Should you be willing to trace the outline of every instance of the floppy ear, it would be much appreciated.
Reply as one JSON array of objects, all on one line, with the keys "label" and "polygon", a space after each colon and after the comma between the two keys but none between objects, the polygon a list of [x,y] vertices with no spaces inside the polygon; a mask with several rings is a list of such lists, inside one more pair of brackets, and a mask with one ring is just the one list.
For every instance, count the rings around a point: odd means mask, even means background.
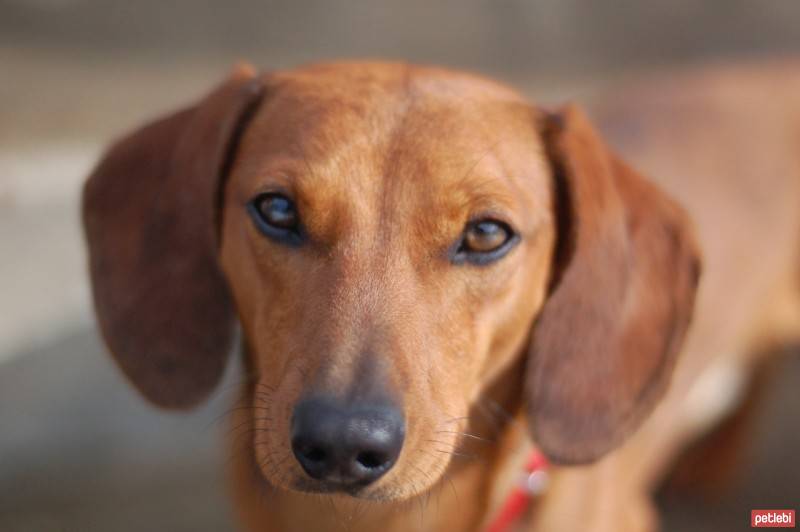
[{"label": "floppy ear", "polygon": [[665,392],[692,313],[700,266],[699,256],[689,220],[681,208],[657,188],[612,154],[581,111],[571,106],[556,114],[546,116],[543,134],[556,180],[558,240],[552,289],[533,329],[527,369],[526,384],[529,420],[534,439],[552,461],[573,464],[593,461],[616,447],[635,430]]},{"label": "floppy ear", "polygon": [[84,188],[83,213],[95,307],[104,339],[124,372],[148,399],[163,407],[182,408],[193,406],[207,396],[221,377],[234,334],[235,318],[227,287],[217,262],[216,221],[220,181],[230,165],[243,124],[253,112],[262,92],[261,82],[251,67],[238,67],[225,82],[197,104],[146,126],[112,145],[92,174]]}]

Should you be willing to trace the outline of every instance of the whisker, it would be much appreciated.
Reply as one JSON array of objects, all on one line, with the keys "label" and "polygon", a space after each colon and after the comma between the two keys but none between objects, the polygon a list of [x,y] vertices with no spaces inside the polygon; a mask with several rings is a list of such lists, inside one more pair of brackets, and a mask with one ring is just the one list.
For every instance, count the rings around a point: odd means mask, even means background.
[{"label": "whisker", "polygon": [[242,406],[233,407],[224,412],[209,422],[205,429],[209,428],[213,425],[218,423],[224,418],[228,417],[235,412],[243,410],[268,410],[267,406],[246,405]]},{"label": "whisker", "polygon": [[459,421],[466,420],[470,419],[470,417],[471,416],[467,415],[465,416],[453,417],[442,422],[442,424],[447,424]]},{"label": "whisker", "polygon": [[458,452],[456,451],[450,451],[438,449],[432,449],[433,451],[452,456],[452,457],[473,460],[477,460],[482,461],[481,457],[476,455]]},{"label": "whisker", "polygon": [[455,485],[450,477],[450,476],[445,470],[444,477],[445,479],[449,484],[456,500],[456,504],[460,507],[460,501],[458,493],[456,488]]},{"label": "whisker", "polygon": [[[447,446],[452,444],[451,443],[438,440],[428,439],[423,440],[423,441],[431,443],[435,443]],[[453,446],[454,450],[459,445],[455,444]]]},{"label": "whisker", "polygon": [[243,427],[250,425],[255,425],[257,421],[261,421],[272,422],[272,418],[262,417],[254,417],[241,422],[235,426],[230,428],[227,432],[227,436],[232,436],[235,432]]},{"label": "whisker", "polygon": [[[425,495],[425,501],[424,505],[426,509],[430,503],[430,498],[432,491],[435,487],[437,483],[430,474],[425,471],[415,464],[411,463],[413,467],[428,479],[430,486]],[[437,516],[439,512],[439,500],[437,497]],[[424,522],[424,517],[422,517],[420,525],[422,526]]]},{"label": "whisker", "polygon": [[499,419],[495,413],[491,411],[488,407],[481,402],[480,402],[475,405],[478,407],[479,411],[486,420],[491,423],[493,431],[495,435],[499,435],[503,428],[503,422]]},{"label": "whisker", "polygon": [[238,388],[245,384],[251,382],[255,379],[259,377],[258,373],[251,372],[247,374],[242,375],[241,378],[237,379],[233,382],[230,383],[223,386],[215,392],[218,396],[229,391],[234,388]]},{"label": "whisker", "polygon": [[434,433],[444,433],[457,434],[465,437],[484,442],[493,444],[496,443],[496,440],[486,438],[465,432],[455,431],[446,431],[437,431]]},{"label": "whisker", "polygon": [[269,452],[265,454],[261,460],[259,460],[258,465],[259,469],[262,469],[268,462],[272,462],[272,456],[273,456],[281,452],[281,451],[276,449]]},{"label": "whisker", "polygon": [[423,505],[422,497],[418,494],[420,493],[416,483],[413,483],[413,487],[412,489],[416,492],[415,497],[419,503],[420,515],[420,527],[423,528],[424,526],[425,507]]},{"label": "whisker", "polygon": [[488,407],[494,410],[495,414],[505,420],[506,422],[516,424],[520,424],[520,421],[514,417],[514,416],[498,403],[492,399],[486,398],[482,400]]}]

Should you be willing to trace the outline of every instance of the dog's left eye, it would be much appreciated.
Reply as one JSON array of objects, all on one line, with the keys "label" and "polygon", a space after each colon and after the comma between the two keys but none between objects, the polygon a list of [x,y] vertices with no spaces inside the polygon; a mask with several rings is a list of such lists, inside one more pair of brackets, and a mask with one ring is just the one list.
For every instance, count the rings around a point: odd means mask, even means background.
[{"label": "dog's left eye", "polygon": [[466,262],[477,264],[486,264],[503,257],[518,241],[518,236],[506,223],[491,219],[483,219],[468,223],[452,257],[453,261],[457,263]]},{"label": "dog's left eye", "polygon": [[299,219],[295,203],[285,195],[278,193],[266,193],[258,196],[248,203],[248,210],[258,229],[267,236],[282,243],[293,244],[299,244],[301,239]]}]

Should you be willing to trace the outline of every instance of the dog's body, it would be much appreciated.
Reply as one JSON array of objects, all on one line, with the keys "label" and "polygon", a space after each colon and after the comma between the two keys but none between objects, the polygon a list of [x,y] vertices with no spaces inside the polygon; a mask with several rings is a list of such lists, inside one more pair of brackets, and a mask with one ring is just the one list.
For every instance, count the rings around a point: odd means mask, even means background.
[{"label": "dog's body", "polygon": [[773,74],[724,74],[664,90],[642,90],[620,101],[624,112],[606,103],[596,113],[612,143],[686,207],[695,221],[705,263],[694,324],[666,392],[692,309],[699,266],[693,231],[682,209],[612,154],[579,110],[543,114],[510,89],[474,76],[408,65],[353,63],[315,66],[261,77],[242,69],[204,102],[126,138],[111,151],[87,185],[85,200],[96,304],[106,338],[125,371],[149,398],[162,406],[189,407],[210,392],[223,367],[235,314],[242,324],[248,380],[235,413],[234,475],[237,506],[248,529],[256,531],[480,530],[493,518],[519,476],[533,441],[554,463],[549,486],[519,530],[651,530],[655,524],[649,492],[681,447],[736,403],[732,398],[709,408],[709,392],[726,375],[746,376],[759,353],[794,338],[800,328],[800,157],[800,76],[779,68],[784,95],[772,89]]},{"label": "dog's body", "polygon": [[703,278],[698,293],[693,321],[669,390],[661,404],[630,442],[617,453],[627,464],[625,477],[633,477],[641,493],[650,493],[683,448],[743,402],[753,375],[771,356],[800,341],[800,130],[800,63],[779,61],[757,65],[732,65],[670,75],[621,88],[600,98],[592,112],[606,138],[629,161],[643,171],[686,208],[693,221],[703,257]]}]

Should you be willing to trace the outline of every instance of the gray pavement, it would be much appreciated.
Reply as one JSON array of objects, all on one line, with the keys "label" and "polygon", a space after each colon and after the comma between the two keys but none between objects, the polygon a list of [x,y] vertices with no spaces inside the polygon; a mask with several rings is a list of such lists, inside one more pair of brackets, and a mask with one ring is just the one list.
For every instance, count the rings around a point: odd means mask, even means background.
[{"label": "gray pavement", "polygon": [[231,515],[225,492],[224,455],[219,441],[230,432],[223,416],[230,408],[236,380],[234,370],[210,403],[192,414],[172,414],[154,410],[140,399],[113,365],[92,330],[78,330],[5,363],[0,372],[0,531],[9,532],[140,532],[144,530],[194,532],[231,530]]}]

